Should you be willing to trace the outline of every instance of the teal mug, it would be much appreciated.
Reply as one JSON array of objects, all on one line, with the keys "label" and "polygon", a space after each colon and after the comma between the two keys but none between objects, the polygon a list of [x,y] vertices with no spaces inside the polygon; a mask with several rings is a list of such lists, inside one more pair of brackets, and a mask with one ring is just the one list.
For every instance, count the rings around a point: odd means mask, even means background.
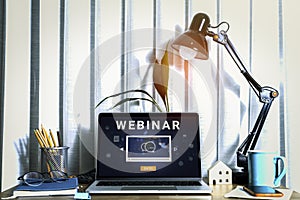
[{"label": "teal mug", "polygon": [[[271,152],[257,151],[253,150],[248,152],[248,161],[249,181],[249,185],[258,186],[265,186],[276,187],[280,185],[280,182],[286,173],[287,167],[286,159],[281,156],[279,156],[275,153]],[[279,161],[281,160],[282,164],[281,166]]]}]

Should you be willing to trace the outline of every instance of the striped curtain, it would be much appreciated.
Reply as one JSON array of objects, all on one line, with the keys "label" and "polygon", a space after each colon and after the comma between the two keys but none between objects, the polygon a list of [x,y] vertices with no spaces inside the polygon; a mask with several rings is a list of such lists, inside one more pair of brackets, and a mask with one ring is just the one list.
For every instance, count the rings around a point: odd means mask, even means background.
[{"label": "striped curtain", "polygon": [[[97,114],[113,105],[117,100],[108,101],[96,110],[95,105],[106,96],[132,89],[145,89],[162,104],[159,96],[153,88],[151,63],[156,59],[160,61],[171,40],[188,27],[193,15],[199,12],[206,12],[210,17],[212,26],[225,20],[231,25],[228,34],[253,75],[261,85],[269,85],[279,90],[280,96],[273,104],[259,141],[257,148],[275,151],[288,158],[289,172],[282,184],[299,190],[300,180],[295,152],[299,151],[295,142],[298,138],[296,116],[297,105],[294,85],[297,81],[296,73],[297,56],[294,51],[300,43],[292,39],[298,28],[293,21],[297,12],[297,1],[267,0],[263,1],[205,0],[91,0],[87,1],[77,0],[22,0],[2,0],[0,7],[1,13],[0,42],[1,83],[0,94],[1,111],[0,115],[2,160],[1,189],[6,189],[16,183],[16,177],[29,170],[39,170],[40,162],[40,152],[33,130],[42,124],[63,134],[63,144],[69,147],[69,174],[78,174],[94,169],[95,141],[97,130]],[[200,116],[202,171],[206,177],[206,171],[216,160],[221,160],[234,169],[236,168],[235,151],[251,129],[261,108],[257,98],[223,47],[209,40],[210,59],[206,61],[195,60],[188,63],[172,58],[169,85],[169,99],[172,112],[198,112]],[[127,103],[115,110],[123,112],[157,112],[154,107],[142,101]]]},{"label": "striped curtain", "polygon": [[[4,85],[5,77],[5,35],[6,19],[5,21],[6,16],[6,12],[5,5],[6,7],[5,1],[2,1],[0,4],[0,12],[1,10],[0,19],[0,76],[1,80],[0,85],[0,149],[2,153],[3,147],[3,134],[4,116],[4,89],[5,83]],[[0,169],[0,180],[2,180],[2,154],[0,157],[0,164],[1,162]],[[1,182],[3,181],[0,181],[0,185],[2,186],[2,185]],[[2,189],[3,188],[1,186],[1,191]]]}]

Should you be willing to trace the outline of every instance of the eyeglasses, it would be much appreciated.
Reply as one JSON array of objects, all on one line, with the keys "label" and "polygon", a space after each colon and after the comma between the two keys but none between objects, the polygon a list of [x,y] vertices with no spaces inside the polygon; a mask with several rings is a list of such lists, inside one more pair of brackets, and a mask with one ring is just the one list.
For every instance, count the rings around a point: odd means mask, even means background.
[{"label": "eyeglasses", "polygon": [[59,171],[54,171],[46,172],[42,173],[34,171],[28,172],[18,178],[18,180],[22,180],[25,183],[30,186],[38,186],[42,184],[44,182],[61,182],[67,180],[68,178],[67,174],[65,172]]}]

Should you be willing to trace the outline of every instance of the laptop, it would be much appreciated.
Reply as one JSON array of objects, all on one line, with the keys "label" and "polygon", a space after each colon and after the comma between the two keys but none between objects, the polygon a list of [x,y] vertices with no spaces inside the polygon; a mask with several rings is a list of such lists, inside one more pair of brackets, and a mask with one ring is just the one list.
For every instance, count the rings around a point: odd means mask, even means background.
[{"label": "laptop", "polygon": [[87,188],[87,192],[94,194],[198,194],[210,194],[213,190],[202,180],[201,173],[200,145],[199,124],[199,118],[197,113],[100,113],[98,117],[98,137],[96,167],[96,180]]}]

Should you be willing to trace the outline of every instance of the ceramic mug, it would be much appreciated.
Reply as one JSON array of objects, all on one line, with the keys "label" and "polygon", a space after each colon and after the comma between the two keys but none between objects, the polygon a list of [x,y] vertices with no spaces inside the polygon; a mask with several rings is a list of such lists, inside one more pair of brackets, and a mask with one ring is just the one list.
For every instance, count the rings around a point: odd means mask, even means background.
[{"label": "ceramic mug", "polygon": [[[253,150],[248,152],[248,161],[249,181],[249,185],[258,186],[266,186],[275,187],[279,186],[280,182],[280,181],[284,176],[286,173],[286,167],[287,165],[285,157],[279,156],[275,153],[271,152],[257,151]],[[282,166],[280,170],[280,162],[278,161],[282,161]]]}]

